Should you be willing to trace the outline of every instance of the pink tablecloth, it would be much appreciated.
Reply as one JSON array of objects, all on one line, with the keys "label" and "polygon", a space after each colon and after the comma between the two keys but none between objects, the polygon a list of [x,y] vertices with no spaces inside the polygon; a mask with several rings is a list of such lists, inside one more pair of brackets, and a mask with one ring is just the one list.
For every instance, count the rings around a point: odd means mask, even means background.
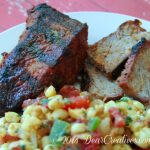
[{"label": "pink tablecloth", "polygon": [[39,3],[45,2],[51,5],[57,9],[63,12],[67,12],[84,11],[101,11],[112,12],[130,15],[142,18],[148,20],[150,20],[150,0],[0,0],[0,32],[1,32],[13,26],[25,21],[26,15],[26,10]]}]

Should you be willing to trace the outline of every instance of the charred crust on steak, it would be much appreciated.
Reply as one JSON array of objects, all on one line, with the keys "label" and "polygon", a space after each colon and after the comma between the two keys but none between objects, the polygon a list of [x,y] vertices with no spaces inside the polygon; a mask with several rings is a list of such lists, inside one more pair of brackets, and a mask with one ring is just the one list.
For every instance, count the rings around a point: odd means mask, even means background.
[{"label": "charred crust on steak", "polygon": [[0,115],[7,111],[12,111],[20,110],[22,104],[24,100],[29,99],[33,99],[40,95],[41,92],[43,92],[44,88],[52,84],[57,87],[60,87],[65,84],[72,84],[75,82],[78,75],[83,68],[84,62],[85,57],[86,59],[87,39],[87,32],[88,28],[86,24],[83,24],[76,20],[72,19],[56,10],[45,4],[41,4],[28,11],[28,15],[27,22],[25,30],[21,36],[18,44],[11,52],[0,69]]}]

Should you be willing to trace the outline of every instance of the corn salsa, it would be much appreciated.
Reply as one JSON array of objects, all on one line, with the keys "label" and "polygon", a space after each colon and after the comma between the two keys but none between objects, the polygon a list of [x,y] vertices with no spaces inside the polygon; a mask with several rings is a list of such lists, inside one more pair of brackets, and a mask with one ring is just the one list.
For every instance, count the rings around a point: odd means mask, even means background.
[{"label": "corn salsa", "polygon": [[[150,148],[150,109],[145,109],[145,106],[140,102],[128,97],[122,97],[121,99],[114,101],[105,102],[91,95],[87,92],[82,92],[72,86],[64,86],[57,94],[54,87],[50,85],[44,92],[44,97],[38,98],[38,102],[32,103],[34,104],[24,106],[23,111],[21,115],[15,112],[6,112],[4,117],[0,118],[0,150],[130,150],[135,149],[131,146],[133,145],[143,149],[147,148],[147,150]],[[132,139],[132,142],[126,142],[130,140]]]}]

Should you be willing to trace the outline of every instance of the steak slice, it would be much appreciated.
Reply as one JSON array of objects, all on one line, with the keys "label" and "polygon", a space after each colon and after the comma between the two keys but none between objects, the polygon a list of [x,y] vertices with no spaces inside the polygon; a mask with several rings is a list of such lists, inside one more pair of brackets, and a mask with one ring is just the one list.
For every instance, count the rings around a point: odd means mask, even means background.
[{"label": "steak slice", "polygon": [[86,62],[85,69],[84,84],[85,82],[84,89],[89,91],[92,94],[98,97],[99,98],[104,100],[117,99],[123,96],[123,92],[121,88],[118,86],[117,82],[109,80],[106,76],[93,65],[88,62]]},{"label": "steak slice", "polygon": [[126,64],[125,69],[122,73],[121,77],[118,80],[120,86],[124,91],[126,94],[140,100],[145,103],[149,103],[150,105],[150,41],[145,41],[147,40],[142,39],[139,43],[132,48],[132,53],[128,60]]},{"label": "steak slice", "polygon": [[102,39],[88,49],[88,54],[92,62],[101,70],[108,74],[110,78],[113,78],[113,74],[118,67],[126,60],[131,53],[131,50],[132,46],[133,46],[140,41],[142,37],[144,37],[148,39],[150,39],[150,33],[146,32],[140,25],[141,24],[139,20],[136,20],[132,21],[128,21],[122,24],[117,30],[117,31]]},{"label": "steak slice", "polygon": [[54,84],[54,86],[59,87],[65,84],[71,84],[75,81],[77,76],[80,72],[83,66],[86,55],[87,43],[87,25],[83,24],[76,20],[72,19],[56,10],[45,4],[41,4],[29,10],[28,15],[26,28],[24,32],[21,36],[18,45],[14,48],[5,61],[0,69],[0,115],[7,111],[14,110],[18,110],[21,106],[22,102],[27,99],[35,98],[43,91],[45,87],[51,84]]}]

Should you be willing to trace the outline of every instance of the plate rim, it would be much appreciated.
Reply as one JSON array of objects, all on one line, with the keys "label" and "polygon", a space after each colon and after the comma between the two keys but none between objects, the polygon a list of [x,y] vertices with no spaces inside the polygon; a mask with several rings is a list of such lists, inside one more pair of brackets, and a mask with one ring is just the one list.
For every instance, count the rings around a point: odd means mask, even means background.
[{"label": "plate rim", "polygon": [[[66,12],[63,14],[69,15],[73,14],[88,13],[92,13],[90,14],[94,13],[98,13],[107,14],[105,15],[109,14],[110,16],[110,14],[118,16],[118,15],[124,17],[130,17],[134,19],[139,19],[143,21],[149,22],[150,24],[150,20],[148,20],[134,16],[132,16],[124,14],[111,12],[97,11],[78,11],[76,12]],[[0,36],[1,36],[7,32],[8,32],[15,29],[15,28],[19,28],[18,27],[25,24],[25,22],[21,22],[23,23],[20,23],[7,29],[2,32],[0,32]]]}]

